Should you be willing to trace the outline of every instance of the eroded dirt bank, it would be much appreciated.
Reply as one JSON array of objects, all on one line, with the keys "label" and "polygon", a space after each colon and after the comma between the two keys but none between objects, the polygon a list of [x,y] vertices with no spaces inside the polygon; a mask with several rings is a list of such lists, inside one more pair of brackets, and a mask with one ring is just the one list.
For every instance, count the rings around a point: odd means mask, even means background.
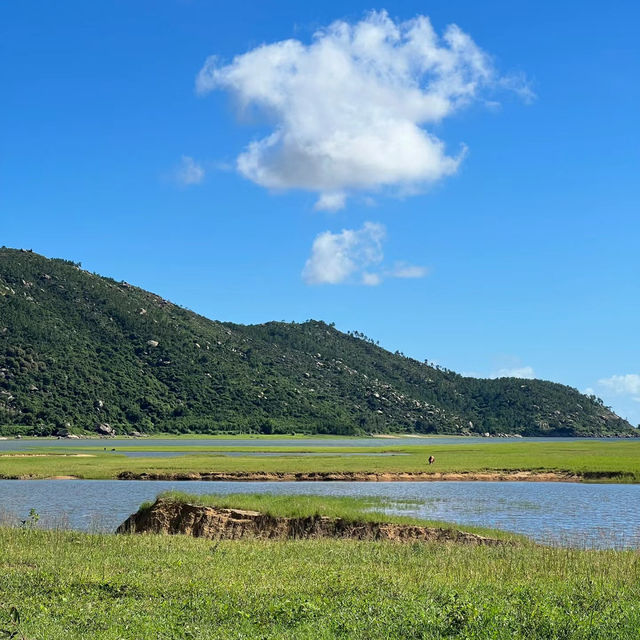
[{"label": "eroded dirt bank", "polygon": [[579,474],[568,472],[498,471],[474,472],[222,472],[155,471],[145,472],[123,471],[110,478],[90,475],[60,475],[48,476],[37,473],[21,474],[10,474],[0,473],[0,480],[81,479],[92,479],[190,481],[325,481],[341,481],[348,482],[359,481],[384,482],[405,481],[486,481],[503,482],[510,481],[551,482],[596,482],[637,483],[635,476],[632,472],[602,471],[594,472],[586,471]]},{"label": "eroded dirt bank", "polygon": [[[118,479],[129,480],[171,480],[186,481],[193,480],[216,481],[377,481],[385,482],[396,481],[547,481],[578,482],[591,478],[566,472],[547,472],[537,473],[529,471],[471,472],[308,472],[163,472],[135,472],[125,471],[118,474]],[[601,479],[609,479],[618,478],[618,473],[601,474]]]},{"label": "eroded dirt bank", "polygon": [[238,539],[245,538],[280,539],[331,538],[365,540],[394,540],[404,542],[418,541],[451,542],[475,545],[493,545],[506,544],[503,541],[457,530],[388,523],[364,522],[354,522],[321,516],[298,518],[276,517],[254,511],[207,507],[159,498],[150,508],[143,509],[132,515],[117,528],[116,533],[182,534],[211,539]]}]

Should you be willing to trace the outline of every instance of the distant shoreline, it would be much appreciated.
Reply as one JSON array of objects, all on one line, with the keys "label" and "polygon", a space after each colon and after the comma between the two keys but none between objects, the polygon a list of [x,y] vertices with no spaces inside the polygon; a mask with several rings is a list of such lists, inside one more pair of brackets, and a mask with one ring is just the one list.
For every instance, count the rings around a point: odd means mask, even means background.
[{"label": "distant shoreline", "polygon": [[567,440],[622,440],[640,438],[640,429],[635,433],[628,435],[593,435],[556,436],[550,435],[526,436],[518,434],[494,434],[488,435],[480,433],[460,434],[432,433],[428,434],[406,433],[373,434],[365,435],[301,434],[248,434],[244,433],[234,434],[190,434],[158,433],[146,434],[138,436],[127,434],[118,434],[114,436],[107,436],[89,433],[64,436],[0,435],[0,442],[15,441],[41,441],[80,440],[107,442],[124,441],[183,440],[181,441],[200,440],[254,440],[267,442],[274,440],[348,440],[423,439],[427,440],[447,438],[464,440],[481,438],[488,440],[516,439]]}]

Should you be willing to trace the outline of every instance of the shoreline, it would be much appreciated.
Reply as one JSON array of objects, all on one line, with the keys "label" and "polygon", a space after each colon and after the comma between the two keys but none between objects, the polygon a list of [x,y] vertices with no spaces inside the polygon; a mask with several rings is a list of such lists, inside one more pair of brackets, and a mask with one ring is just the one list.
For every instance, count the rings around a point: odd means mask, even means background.
[{"label": "shoreline", "polygon": [[28,475],[0,478],[6,480],[127,480],[154,481],[201,481],[222,482],[226,481],[243,482],[300,482],[304,481],[327,482],[438,482],[442,481],[491,482],[567,482],[578,483],[616,480],[624,484],[628,474],[617,472],[588,472],[581,474],[566,472],[496,471],[478,472],[289,472],[166,472],[138,472],[124,471],[111,478],[90,478],[71,475],[38,476]]},{"label": "shoreline", "polygon": [[545,481],[580,482],[583,478],[575,474],[550,472],[536,473],[525,471],[516,472],[363,472],[221,472],[199,473],[139,473],[123,472],[119,474],[118,479],[157,480],[244,481],[268,481],[273,482],[294,481],[341,482],[391,482],[442,481]]},{"label": "shoreline", "polygon": [[221,434],[201,433],[182,434],[158,432],[135,435],[122,433],[111,436],[92,433],[72,434],[72,437],[51,435],[47,436],[21,435],[0,435],[0,442],[22,441],[27,442],[56,441],[98,441],[103,442],[134,441],[175,440],[179,441],[200,440],[254,440],[267,442],[271,440],[386,440],[423,440],[454,439],[462,441],[480,439],[489,441],[494,440],[519,440],[562,441],[599,440],[597,441],[640,439],[640,429],[634,434],[614,434],[594,435],[578,434],[570,436],[536,435],[534,436],[504,433],[487,435],[483,433],[400,433],[339,435],[322,433],[269,434],[225,433]]}]

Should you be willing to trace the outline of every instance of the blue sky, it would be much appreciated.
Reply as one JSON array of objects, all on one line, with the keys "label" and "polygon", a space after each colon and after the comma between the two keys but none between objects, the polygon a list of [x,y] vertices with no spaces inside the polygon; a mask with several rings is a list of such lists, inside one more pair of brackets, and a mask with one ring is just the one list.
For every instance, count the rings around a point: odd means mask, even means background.
[{"label": "blue sky", "polygon": [[[367,333],[387,348],[473,375],[530,375],[592,390],[635,424],[640,423],[640,194],[639,43],[636,31],[640,10],[635,2],[399,2],[374,6],[357,2],[217,2],[174,0],[49,3],[25,0],[0,7],[1,69],[0,244],[80,261],[86,269],[140,285],[211,318],[245,323],[316,318]],[[415,29],[419,15],[428,16],[435,38]]]}]

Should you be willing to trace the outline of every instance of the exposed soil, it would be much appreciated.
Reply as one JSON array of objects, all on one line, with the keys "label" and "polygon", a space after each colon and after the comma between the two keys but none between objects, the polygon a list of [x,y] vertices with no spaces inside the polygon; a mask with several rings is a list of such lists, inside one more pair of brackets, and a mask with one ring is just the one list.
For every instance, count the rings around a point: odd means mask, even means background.
[{"label": "exposed soil", "polygon": [[0,474],[0,479],[3,480],[77,480],[84,479],[79,476],[73,475],[62,475],[44,476],[37,474],[24,474],[12,475]]},{"label": "exposed soil", "polygon": [[[369,481],[373,482],[414,481],[491,481],[495,482],[512,481],[551,482],[604,482],[609,481],[627,483],[636,481],[633,472],[594,472],[586,471],[579,474],[567,472],[552,472],[508,471],[466,472],[289,472],[175,472],[168,471],[144,472],[122,471],[114,478],[120,480],[207,481],[322,481],[330,482]],[[78,476],[67,475],[51,476],[43,476],[37,473],[12,475],[0,473],[0,479],[8,480],[55,479],[82,479]]]},{"label": "exposed soil", "polygon": [[460,543],[474,545],[499,545],[507,542],[453,529],[387,523],[347,521],[343,519],[318,516],[299,518],[276,517],[255,511],[217,508],[196,505],[160,498],[149,508],[143,509],[132,515],[117,528],[116,533],[182,534],[211,539],[236,539],[245,538],[278,539],[329,538],[366,540],[393,540],[402,542],[423,541]]},{"label": "exposed soil", "polygon": [[67,457],[90,458],[96,457],[95,454],[89,454],[79,453],[67,454],[51,453],[53,454],[45,453],[9,453],[7,454],[0,454],[0,458],[24,458],[47,457]]},{"label": "exposed soil", "polygon": [[[380,481],[384,482],[395,481],[547,481],[580,482],[585,477],[567,472],[545,472],[537,473],[530,471],[470,472],[308,472],[202,472],[135,472],[125,471],[118,474],[118,479],[133,480],[168,480],[247,481]],[[618,475],[613,473],[606,476],[612,478]]]}]

